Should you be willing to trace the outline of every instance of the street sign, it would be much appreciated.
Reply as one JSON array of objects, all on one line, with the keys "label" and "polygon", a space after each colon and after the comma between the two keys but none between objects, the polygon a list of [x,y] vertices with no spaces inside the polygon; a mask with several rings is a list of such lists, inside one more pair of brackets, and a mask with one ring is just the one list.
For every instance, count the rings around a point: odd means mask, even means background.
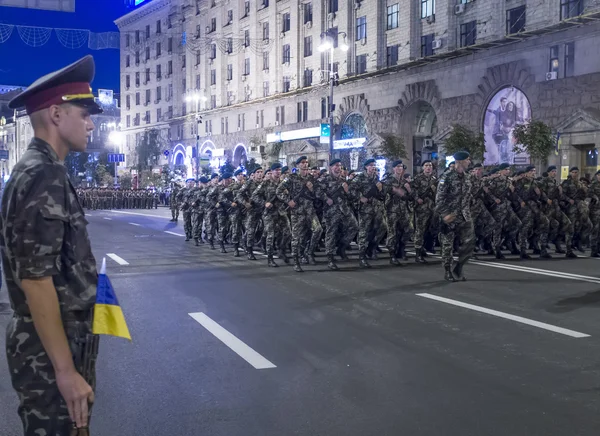
[{"label": "street sign", "polygon": [[9,151],[7,150],[0,150],[0,160],[8,160],[9,158]]},{"label": "street sign", "polygon": [[165,150],[163,153],[165,157],[168,157],[170,153],[169,150]]},{"label": "street sign", "polygon": [[119,154],[111,153],[109,154],[108,155],[108,163],[113,163],[124,162],[125,160],[125,155],[123,154]]}]

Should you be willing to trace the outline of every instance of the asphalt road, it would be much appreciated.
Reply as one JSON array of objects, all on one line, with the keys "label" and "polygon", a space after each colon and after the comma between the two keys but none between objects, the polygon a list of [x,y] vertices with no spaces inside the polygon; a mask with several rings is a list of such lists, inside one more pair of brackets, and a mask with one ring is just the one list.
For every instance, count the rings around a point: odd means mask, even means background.
[{"label": "asphalt road", "polygon": [[[307,266],[304,274],[295,273],[290,266],[267,268],[264,256],[254,262],[184,242],[182,224],[169,223],[167,210],[121,212],[91,211],[89,229],[98,262],[107,254],[108,272],[127,318],[134,342],[109,337],[103,338],[98,366],[98,386],[92,434],[116,436],[170,436],[175,435],[256,436],[405,436],[554,436],[599,435],[600,427],[600,260],[590,258],[519,261],[513,257],[499,263],[485,256],[466,267],[467,282],[445,283],[439,259],[429,256],[427,265],[390,266],[383,257],[371,270],[358,270],[356,250],[352,262],[340,263],[341,272],[328,272],[323,256],[318,266]],[[0,358],[0,436],[20,435],[16,397],[10,386],[5,360]],[[5,315],[0,317],[0,345],[3,349]]]}]

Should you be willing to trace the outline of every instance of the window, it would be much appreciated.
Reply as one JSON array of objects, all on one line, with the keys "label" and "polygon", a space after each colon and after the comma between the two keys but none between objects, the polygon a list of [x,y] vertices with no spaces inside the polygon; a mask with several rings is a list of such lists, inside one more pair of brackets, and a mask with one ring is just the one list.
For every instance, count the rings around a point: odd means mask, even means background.
[{"label": "window", "polygon": [[565,44],[564,63],[565,64],[564,71],[564,77],[572,77],[574,74],[574,52],[575,48],[573,42]]},{"label": "window", "polygon": [[526,20],[526,6],[520,6],[506,11],[506,32],[508,35],[517,33],[525,30]]},{"label": "window", "polygon": [[198,66],[200,65],[201,61],[201,54],[199,50],[196,53],[196,61],[195,65]]},{"label": "window", "polygon": [[227,19],[226,26],[232,24],[233,22],[233,10],[228,10],[227,13]]},{"label": "window", "polygon": [[367,27],[366,16],[362,16],[364,17],[358,17],[356,20],[356,40],[358,41],[366,38],[367,34]]},{"label": "window", "polygon": [[399,16],[399,4],[394,4],[396,5],[387,6],[387,30],[398,28]]},{"label": "window", "polygon": [[182,86],[183,92],[186,92],[187,90],[187,83],[186,78],[183,78],[182,81]]},{"label": "window", "polygon": [[130,36],[131,35],[127,34],[125,36],[125,45],[126,47],[130,47]]},{"label": "window", "polygon": [[161,56],[162,50],[162,44],[159,42],[157,42],[156,45],[156,56],[157,58]]},{"label": "window", "polygon": [[173,106],[169,106],[168,108],[167,115],[169,119],[172,119],[173,117]]},{"label": "window", "polygon": [[137,30],[135,32],[135,43],[138,44],[140,43],[140,32],[141,31]]},{"label": "window", "polygon": [[151,100],[151,90],[149,89],[148,88],[145,92],[145,105],[146,105],[150,104]]},{"label": "window", "polygon": [[306,122],[308,118],[308,103],[307,101],[297,102],[297,122]]},{"label": "window", "polygon": [[150,80],[150,68],[146,68],[145,73],[145,84],[147,84]]},{"label": "window", "polygon": [[157,80],[160,80],[162,78],[161,69],[161,65],[159,64],[157,65],[156,66],[156,76]]},{"label": "window", "polygon": [[214,69],[212,69],[210,73],[210,84],[212,85],[216,85],[216,70]]},{"label": "window", "polygon": [[228,64],[227,67],[227,80],[230,81],[232,80],[233,76],[233,66],[232,64]]},{"label": "window", "polygon": [[357,74],[361,74],[366,73],[367,69],[367,56],[366,54],[364,55],[357,55],[356,58],[356,72]]},{"label": "window", "polygon": [[136,92],[136,106],[139,106],[141,102],[140,93],[138,92]]},{"label": "window", "polygon": [[285,121],[285,107],[283,106],[279,106],[277,107],[276,108],[276,122],[277,122],[281,125],[283,125]]},{"label": "window", "polygon": [[201,81],[200,74],[197,74],[195,80],[195,88],[196,90],[200,90],[201,86]]},{"label": "window", "polygon": [[[187,104],[184,102],[182,105],[181,115],[184,116],[187,114]],[[182,136],[181,134],[180,137]]]},{"label": "window", "polygon": [[309,23],[307,22],[312,22],[313,18],[312,11],[312,3],[306,3],[303,5],[304,19],[304,24]]},{"label": "window", "polygon": [[312,36],[309,36],[304,38],[304,57],[307,57],[312,55]]},{"label": "window", "polygon": [[263,69],[264,71],[268,71],[269,69],[269,52],[263,52]]},{"label": "window", "polygon": [[135,79],[136,88],[137,87],[141,86],[140,85],[140,72],[136,72]]},{"label": "window", "polygon": [[264,127],[264,110],[260,110],[259,112],[257,109],[256,116],[256,122],[257,128],[260,127]]},{"label": "window", "polygon": [[126,120],[126,127],[131,127],[131,116],[129,115],[127,115]]},{"label": "window", "polygon": [[399,47],[398,45],[394,45],[392,46],[388,46],[386,52],[387,67],[388,66],[393,66],[397,64],[398,62],[398,51]]},{"label": "window", "polygon": [[225,132],[225,121],[224,117],[221,117],[220,122],[221,120],[221,134],[224,134]]},{"label": "window", "polygon": [[140,55],[139,51],[136,51],[135,54],[135,64],[138,65],[139,65],[140,61]]},{"label": "window", "polygon": [[199,24],[196,25],[196,29],[195,38],[197,39],[201,37],[201,25]]},{"label": "window", "polygon": [[421,0],[421,18],[426,18],[434,15],[435,13],[435,7],[434,0]]},{"label": "window", "polygon": [[290,81],[290,77],[288,76],[284,76],[283,79],[283,83],[282,92],[286,93],[290,91],[291,82]]},{"label": "window", "polygon": [[156,34],[160,34],[162,33],[161,30],[161,21],[159,20],[157,20],[156,25]]},{"label": "window", "polygon": [[210,51],[209,59],[213,60],[216,59],[217,53],[217,48],[215,43],[211,44]]},{"label": "window", "polygon": [[215,32],[216,30],[216,18],[211,18],[211,23],[210,30],[211,32]]},{"label": "window", "polygon": [[130,88],[130,76],[128,75],[127,74],[125,82],[126,88]]},{"label": "window", "polygon": [[161,108],[157,108],[156,113],[156,118],[157,122],[161,121],[162,117],[162,110]]},{"label": "window", "polygon": [[156,89],[156,98],[157,102],[161,101],[162,97],[162,89],[159,85]]},{"label": "window", "polygon": [[173,95],[173,84],[168,84],[168,91],[167,100],[170,101],[172,99]]},{"label": "window", "polygon": [[167,19],[167,28],[170,29],[172,28],[172,17],[170,14]]},{"label": "window", "polygon": [[270,82],[266,81],[264,82],[263,83],[263,97],[268,97],[269,95],[269,83]]},{"label": "window", "polygon": [[325,97],[321,98],[321,119],[323,119],[327,118],[328,114],[328,107],[329,97]]},{"label": "window", "polygon": [[242,18],[248,17],[250,13],[250,1],[246,0],[244,3],[244,15]]},{"label": "window", "polygon": [[146,39],[149,39],[150,37],[150,25],[146,25],[145,33],[146,37]]},{"label": "window", "polygon": [[269,6],[269,0],[261,0],[261,4],[262,8],[265,8]]},{"label": "window", "polygon": [[130,67],[130,55],[127,55],[126,58],[125,66],[128,67]]},{"label": "window", "polygon": [[421,57],[433,56],[433,43],[435,34],[428,34],[430,35],[425,35],[421,37]]},{"label": "window", "polygon": [[217,106],[216,99],[216,95],[211,95],[210,99],[211,109],[215,109]]},{"label": "window", "polygon": [[129,110],[131,106],[131,102],[130,95],[127,95],[126,98],[126,109],[128,109]]},{"label": "window", "polygon": [[476,21],[471,21],[460,26],[460,47],[464,47],[476,44]]},{"label": "window", "polygon": [[186,57],[185,53],[182,57],[182,69],[185,69],[186,67]]},{"label": "window", "polygon": [[550,57],[549,68],[549,72],[554,72],[558,73],[559,69],[559,47],[557,46],[552,46],[550,49]]},{"label": "window", "polygon": [[226,103],[228,106],[232,104],[234,101],[233,91],[227,91],[227,103]]},{"label": "window", "polygon": [[145,52],[145,59],[146,61],[150,59],[150,47],[146,47]]},{"label": "window", "polygon": [[312,85],[313,77],[313,70],[308,68],[304,70],[304,74],[303,79],[304,87],[308,87]]},{"label": "window", "polygon": [[268,22],[264,22],[263,24],[262,22],[262,28],[263,40],[268,40],[269,38],[269,24]]},{"label": "window", "polygon": [[230,37],[228,37],[226,41],[226,53],[231,54],[233,53],[233,39]]},{"label": "window", "polygon": [[285,13],[283,14],[282,23],[282,32],[286,32],[290,30],[291,24],[290,13]]},{"label": "window", "polygon": [[334,49],[338,47],[338,35],[339,37],[338,27],[332,27],[330,30],[330,35],[332,35]]},{"label": "window", "polygon": [[173,39],[174,38],[170,37],[168,39],[168,51],[170,54],[173,50]]},{"label": "window", "polygon": [[250,45],[250,32],[247,28],[244,32],[244,47],[249,47]]},{"label": "window", "polygon": [[250,75],[250,58],[245,58],[244,61],[244,69],[243,74],[246,75]]},{"label": "window", "polygon": [[168,63],[167,74],[170,75],[173,73],[173,66],[172,61],[168,61]]},{"label": "window", "polygon": [[328,13],[334,13],[338,11],[338,0],[328,0]]},{"label": "window", "polygon": [[291,56],[290,53],[290,46],[289,44],[285,44],[282,49],[282,63],[288,63],[289,65]]},{"label": "window", "polygon": [[560,7],[561,7],[560,12],[560,19],[562,20],[579,16],[583,13],[583,0],[561,0]]},{"label": "window", "polygon": [[195,2],[196,15],[199,15],[200,13],[200,2],[201,1],[197,0]]}]

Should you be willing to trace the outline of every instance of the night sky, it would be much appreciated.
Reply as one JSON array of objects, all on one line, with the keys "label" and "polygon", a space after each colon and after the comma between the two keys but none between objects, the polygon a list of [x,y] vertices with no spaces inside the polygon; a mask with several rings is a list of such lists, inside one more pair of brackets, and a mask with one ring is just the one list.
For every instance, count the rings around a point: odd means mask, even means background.
[{"label": "night sky", "polygon": [[[27,86],[42,75],[61,68],[88,54],[94,55],[96,63],[96,76],[92,85],[95,92],[99,88],[111,89],[119,93],[119,50],[114,49],[96,50],[89,50],[86,43],[82,48],[76,49],[65,48],[58,40],[55,31],[46,44],[40,47],[30,47],[24,43],[15,28],[10,38],[5,42],[0,44],[0,85]],[[124,0],[76,0],[76,13],[71,13],[36,10],[20,8],[0,7],[0,23],[19,25],[49,27],[54,28],[87,29],[93,32],[119,31],[113,21],[131,10],[125,8]]]}]

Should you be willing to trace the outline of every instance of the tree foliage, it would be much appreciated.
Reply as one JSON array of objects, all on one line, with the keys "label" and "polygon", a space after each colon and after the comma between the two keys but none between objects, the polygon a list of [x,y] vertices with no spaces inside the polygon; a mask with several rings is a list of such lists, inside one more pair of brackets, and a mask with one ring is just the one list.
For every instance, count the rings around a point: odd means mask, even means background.
[{"label": "tree foliage", "polygon": [[406,159],[408,156],[403,139],[401,137],[391,134],[380,134],[382,141],[377,149],[377,153],[389,160]]},{"label": "tree foliage", "polygon": [[132,176],[129,174],[122,174],[119,178],[119,184],[121,189],[126,190],[132,189]]},{"label": "tree foliage", "polygon": [[260,166],[256,161],[255,158],[250,158],[245,168],[248,174],[249,173],[250,173]]},{"label": "tree foliage", "polygon": [[160,187],[162,183],[162,179],[161,174],[155,173],[151,170],[144,170],[140,172],[139,183],[139,188],[144,189],[150,187]]},{"label": "tree foliage", "polygon": [[459,151],[467,151],[471,155],[471,159],[477,161],[483,161],[485,150],[485,143],[484,134],[479,132],[475,132],[467,127],[459,124],[454,124],[452,130],[446,139],[444,145],[446,155],[450,156]]},{"label": "tree foliage", "polygon": [[545,163],[548,157],[555,147],[555,140],[552,128],[542,121],[537,120],[533,120],[526,124],[522,124],[516,125],[513,131],[513,136],[516,142],[512,151],[516,153],[527,152],[532,159]]},{"label": "tree foliage", "polygon": [[150,169],[158,162],[162,151],[165,145],[165,140],[161,133],[161,131],[155,128],[152,128],[145,131],[136,147],[136,150],[138,162],[137,166],[139,171]]},{"label": "tree foliage", "polygon": [[225,162],[220,168],[220,173],[221,175],[227,173],[233,174],[234,170],[235,172],[235,167],[232,165],[231,158],[228,157]]},{"label": "tree foliage", "polygon": [[183,180],[187,177],[187,167],[184,165],[177,165],[171,169],[169,165],[163,165],[161,172],[160,178],[160,182],[159,186],[166,188],[170,187],[173,182],[177,182]]}]

